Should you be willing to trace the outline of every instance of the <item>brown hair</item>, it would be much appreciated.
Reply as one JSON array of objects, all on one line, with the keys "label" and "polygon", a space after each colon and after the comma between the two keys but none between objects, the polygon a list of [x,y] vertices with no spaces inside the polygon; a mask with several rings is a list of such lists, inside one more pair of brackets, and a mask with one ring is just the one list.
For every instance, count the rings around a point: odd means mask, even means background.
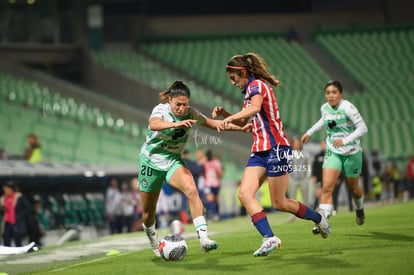
[{"label": "brown hair", "polygon": [[32,133],[30,133],[27,135],[27,139],[28,138],[32,139],[32,143],[29,145],[32,146],[34,148],[42,147],[41,146],[41,145],[36,134]]},{"label": "brown hair", "polygon": [[190,91],[188,87],[181,81],[175,81],[168,89],[160,93],[159,92],[159,96],[161,103],[168,103],[170,98],[173,98],[179,96],[185,96],[189,98],[190,98]]},{"label": "brown hair", "polygon": [[256,77],[257,78],[264,80],[276,87],[279,87],[280,81],[276,79],[276,77],[268,72],[268,66],[258,54],[252,53],[248,53],[244,55],[236,55],[231,58],[227,63],[226,72],[232,72],[236,73],[240,75],[242,70],[246,70],[247,73]]}]

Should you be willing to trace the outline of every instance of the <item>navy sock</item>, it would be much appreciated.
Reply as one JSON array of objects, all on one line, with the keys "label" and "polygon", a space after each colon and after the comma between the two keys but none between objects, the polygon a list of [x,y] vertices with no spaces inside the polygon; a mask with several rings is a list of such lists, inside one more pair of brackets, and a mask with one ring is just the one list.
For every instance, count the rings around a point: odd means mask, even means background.
[{"label": "navy sock", "polygon": [[253,215],[251,218],[254,225],[259,232],[264,238],[273,237],[274,235],[272,231],[268,222],[267,217],[264,211],[262,211]]},{"label": "navy sock", "polygon": [[320,223],[321,219],[321,215],[315,211],[311,209],[302,203],[301,202],[297,202],[299,203],[299,208],[297,212],[298,213],[295,213],[296,216],[303,219],[310,220],[314,221],[316,223]]},{"label": "navy sock", "polygon": [[208,219],[209,219],[213,218],[215,210],[215,203],[213,202],[207,202],[207,206],[206,204],[207,209],[207,213]]}]

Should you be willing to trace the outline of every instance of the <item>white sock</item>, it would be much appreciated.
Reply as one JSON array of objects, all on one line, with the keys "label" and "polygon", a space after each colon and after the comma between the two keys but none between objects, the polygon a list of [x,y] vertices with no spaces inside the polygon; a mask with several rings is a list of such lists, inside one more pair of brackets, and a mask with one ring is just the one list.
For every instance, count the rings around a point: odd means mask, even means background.
[{"label": "white sock", "polygon": [[363,207],[364,200],[364,196],[363,196],[359,199],[354,198],[354,201],[356,209],[362,209]]},{"label": "white sock", "polygon": [[197,233],[198,237],[200,240],[208,238],[207,222],[204,216],[200,216],[193,219],[193,223]]},{"label": "white sock", "polygon": [[325,216],[327,219],[330,216],[333,210],[333,205],[331,204],[320,204],[319,207],[320,209],[324,210]]},{"label": "white sock", "polygon": [[155,223],[151,226],[150,227],[146,227],[144,223],[143,222],[142,226],[144,230],[144,231],[148,231],[148,230],[152,232],[153,231],[155,231]]}]

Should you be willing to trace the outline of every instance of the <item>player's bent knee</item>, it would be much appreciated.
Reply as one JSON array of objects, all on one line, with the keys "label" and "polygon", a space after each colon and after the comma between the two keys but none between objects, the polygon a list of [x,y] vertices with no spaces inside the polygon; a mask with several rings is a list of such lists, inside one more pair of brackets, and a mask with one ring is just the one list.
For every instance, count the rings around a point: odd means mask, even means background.
[{"label": "player's bent knee", "polygon": [[252,195],[247,193],[241,192],[238,193],[238,197],[239,201],[243,204],[241,205],[246,205],[246,203],[254,198],[254,197],[250,196]]}]

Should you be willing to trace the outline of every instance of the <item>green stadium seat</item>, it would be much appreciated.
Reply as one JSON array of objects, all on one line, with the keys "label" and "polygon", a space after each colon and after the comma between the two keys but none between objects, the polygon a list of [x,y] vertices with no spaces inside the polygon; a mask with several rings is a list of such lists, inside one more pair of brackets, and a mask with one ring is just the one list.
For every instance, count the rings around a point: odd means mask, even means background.
[{"label": "green stadium seat", "polygon": [[[170,86],[175,80],[181,79],[188,84],[191,80],[181,76],[174,72],[163,67],[140,54],[130,51],[114,51],[103,51],[95,52],[94,55],[97,61],[105,65],[129,75],[149,84],[152,88],[159,90],[163,90]],[[178,45],[181,51],[175,51],[172,49],[171,53],[165,53],[162,47],[159,52],[168,62],[173,62],[179,58],[186,64],[194,65],[194,56],[196,61],[199,60],[199,56],[195,55],[191,55],[188,53],[195,51],[183,43]],[[192,97],[192,100],[210,107],[214,107],[216,102],[214,99],[214,95],[209,91],[196,84],[190,86],[190,91],[199,90],[199,94],[204,96],[196,96]],[[207,70],[202,73],[205,75],[210,75],[211,70]]]},{"label": "green stadium seat", "polygon": [[[36,82],[27,80],[8,74],[0,73],[0,118],[1,146],[5,148],[9,154],[22,155],[27,146],[26,135],[31,132],[37,134],[43,149],[44,160],[55,162],[69,162],[119,164],[136,162],[140,146],[145,139],[145,126],[133,123],[138,131],[132,132],[130,123],[122,118],[95,107],[89,106],[70,97],[65,97]],[[103,122],[102,127],[98,127],[97,122],[102,116]],[[11,96],[13,100],[9,101],[11,91],[20,91]],[[109,140],[99,140],[103,136]],[[25,101],[23,96],[27,96]]]}]

